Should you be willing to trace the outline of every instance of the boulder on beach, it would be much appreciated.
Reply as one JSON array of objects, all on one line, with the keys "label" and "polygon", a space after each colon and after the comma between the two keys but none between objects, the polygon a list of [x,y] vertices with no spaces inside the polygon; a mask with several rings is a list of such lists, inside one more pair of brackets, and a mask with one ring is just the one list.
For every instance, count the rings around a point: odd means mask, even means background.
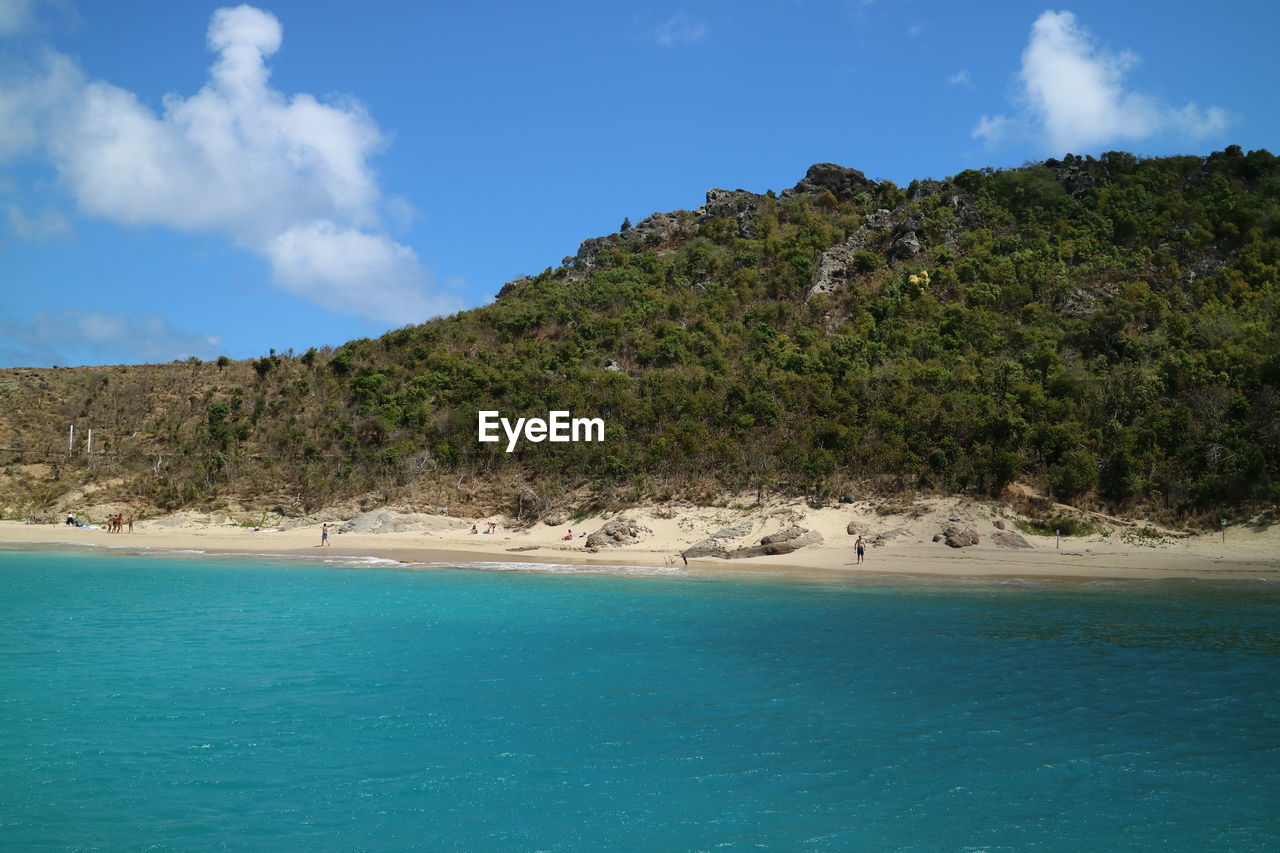
[{"label": "boulder on beach", "polygon": [[792,525],[785,529],[762,539],[759,544],[738,548],[732,551],[727,550],[722,540],[714,536],[698,541],[682,552],[681,556],[686,559],[701,557],[714,557],[726,559],[736,559],[787,554],[808,545],[820,543],[824,539],[819,532]]},{"label": "boulder on beach", "polygon": [[680,553],[686,559],[706,557],[728,558],[728,550],[722,542],[715,538],[706,538],[695,543]]},{"label": "boulder on beach", "polygon": [[404,532],[421,529],[428,520],[427,516],[415,513],[405,514],[382,509],[375,509],[358,515],[338,526],[337,533],[375,534]]},{"label": "boulder on beach", "polygon": [[598,530],[588,536],[585,544],[588,549],[604,547],[618,547],[634,544],[640,540],[642,536],[652,534],[652,530],[629,518],[619,518],[608,522]]},{"label": "boulder on beach", "polygon": [[1022,536],[1015,532],[1004,530],[999,530],[991,536],[992,542],[998,546],[1012,548],[1032,548],[1033,546]]},{"label": "boulder on beach", "polygon": [[794,526],[776,534],[764,537],[758,545],[736,549],[728,553],[728,559],[734,559],[788,554],[808,545],[817,544],[823,541],[822,535],[817,530],[807,530]]},{"label": "boulder on beach", "polygon": [[898,539],[910,536],[910,531],[901,527],[878,533],[867,538],[869,545],[873,547],[883,547]]},{"label": "boulder on beach", "polygon": [[716,539],[734,539],[749,535],[752,530],[752,525],[750,521],[743,521],[736,525],[722,528],[711,534],[711,538]]},{"label": "boulder on beach", "polygon": [[953,525],[947,527],[941,535],[946,545],[953,548],[959,548],[977,545],[980,540],[980,536],[972,526],[961,527]]},{"label": "boulder on beach", "polygon": [[762,538],[760,544],[765,546],[783,543],[799,538],[809,531],[797,525],[793,524],[788,527],[775,533]]}]

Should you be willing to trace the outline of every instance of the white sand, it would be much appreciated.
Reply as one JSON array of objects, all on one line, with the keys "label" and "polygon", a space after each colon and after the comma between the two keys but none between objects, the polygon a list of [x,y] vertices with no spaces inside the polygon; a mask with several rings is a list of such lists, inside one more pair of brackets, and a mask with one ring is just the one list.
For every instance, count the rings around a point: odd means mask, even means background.
[{"label": "white sand", "polygon": [[[271,517],[264,523],[280,528],[270,532],[232,524],[230,518],[189,512],[135,524],[135,532],[118,534],[64,526],[0,522],[0,542],[124,546],[146,549],[291,556],[376,557],[410,563],[481,563],[501,561],[599,566],[671,567],[683,573],[834,578],[879,573],[988,577],[1139,578],[1200,578],[1280,580],[1280,526],[1256,522],[1227,527],[1225,541],[1220,533],[1153,538],[1138,534],[1139,527],[1112,520],[1109,534],[1061,540],[1023,534],[1033,549],[1009,549],[991,543],[997,520],[1008,511],[989,504],[949,498],[919,500],[905,513],[880,515],[872,501],[811,510],[800,501],[757,508],[736,504],[726,508],[645,507],[552,528],[540,523],[517,531],[502,517],[471,519],[382,511],[353,525],[368,532],[337,533],[342,522],[330,522],[330,546],[321,548],[321,524]],[[716,530],[746,523],[751,533],[725,542],[731,548],[759,543],[760,538],[795,523],[821,533],[825,541],[786,555],[730,560],[707,557],[683,562],[677,553]],[[562,540],[566,530],[592,533],[612,517],[629,517],[653,531],[634,545],[587,552],[586,539]],[[930,540],[949,524],[973,526],[982,537],[979,545],[957,549]],[[889,543],[868,549],[864,565],[854,565],[854,538],[845,531],[850,522],[869,539],[879,533],[899,531]],[[473,523],[483,532],[489,520],[500,522],[496,534],[469,534]],[[1011,514],[1002,519],[1009,530],[1015,530]]]}]

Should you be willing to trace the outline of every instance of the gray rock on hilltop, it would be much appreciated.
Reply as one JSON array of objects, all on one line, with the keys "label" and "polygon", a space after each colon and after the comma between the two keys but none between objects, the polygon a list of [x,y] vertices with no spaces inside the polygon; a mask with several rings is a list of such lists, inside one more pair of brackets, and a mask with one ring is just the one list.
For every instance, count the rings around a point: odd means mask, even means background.
[{"label": "gray rock on hilltop", "polygon": [[920,253],[922,248],[916,231],[905,231],[896,238],[891,247],[889,253],[890,260],[895,261],[907,260]]},{"label": "gray rock on hilltop", "polygon": [[876,182],[867,178],[864,173],[859,170],[830,163],[819,163],[811,166],[807,171],[806,176],[797,183],[795,187],[782,193],[783,198],[796,194],[817,193],[825,189],[838,196],[851,196],[861,192],[872,190],[877,186]]}]

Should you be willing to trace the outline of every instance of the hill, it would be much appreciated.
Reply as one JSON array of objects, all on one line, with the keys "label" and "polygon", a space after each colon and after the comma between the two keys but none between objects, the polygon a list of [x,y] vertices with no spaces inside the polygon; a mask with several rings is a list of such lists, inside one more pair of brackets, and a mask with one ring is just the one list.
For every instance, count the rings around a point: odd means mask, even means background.
[{"label": "hill", "polygon": [[[1231,147],[1211,155],[1145,159],[1118,152],[895,185],[831,163],[815,165],[796,186],[779,194],[712,190],[698,209],[659,214],[585,243],[559,267],[506,284],[493,304],[322,352],[274,353],[252,361],[0,371],[0,512],[10,517],[45,514],[86,502],[128,504],[144,512],[225,505],[303,513],[346,501],[435,508],[444,505],[532,518],[559,504],[577,508],[672,498],[710,500],[728,491],[801,493],[817,506],[843,495],[910,491],[1002,497],[1011,485],[1064,502],[1184,524],[1202,524],[1280,501],[1280,166],[1271,153]],[[603,442],[481,443],[476,414],[483,409],[514,419],[560,410],[605,422]],[[68,425],[75,423],[78,437],[68,454]]]}]

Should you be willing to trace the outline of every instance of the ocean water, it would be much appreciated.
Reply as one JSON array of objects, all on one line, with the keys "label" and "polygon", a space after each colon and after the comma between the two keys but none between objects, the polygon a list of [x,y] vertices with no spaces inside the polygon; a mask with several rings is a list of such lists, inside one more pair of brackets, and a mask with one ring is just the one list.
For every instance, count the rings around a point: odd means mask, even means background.
[{"label": "ocean water", "polygon": [[997,582],[879,579],[813,584],[553,572],[394,569],[242,558],[0,550],[0,850],[307,850],[1253,851],[1280,850],[1280,590],[1268,583]]}]

